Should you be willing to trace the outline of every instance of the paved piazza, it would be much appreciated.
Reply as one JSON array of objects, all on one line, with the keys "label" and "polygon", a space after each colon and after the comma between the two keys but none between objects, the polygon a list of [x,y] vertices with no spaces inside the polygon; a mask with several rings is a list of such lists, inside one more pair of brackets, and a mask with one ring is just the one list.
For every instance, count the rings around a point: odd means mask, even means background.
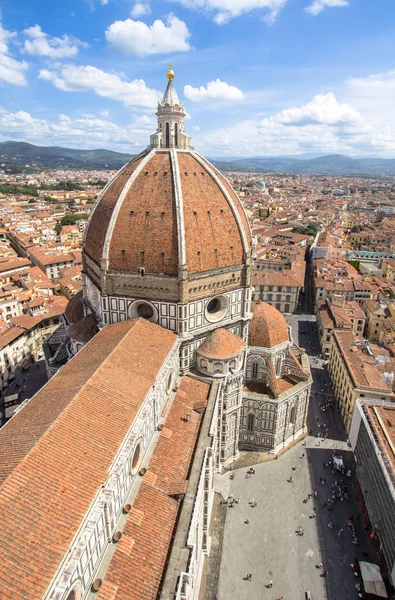
[{"label": "paved piazza", "polygon": [[[217,600],[274,600],[282,596],[284,600],[305,600],[305,591],[310,591],[313,600],[351,600],[358,597],[355,585],[357,581],[350,567],[355,557],[363,558],[362,551],[369,549],[371,562],[378,558],[364,535],[360,509],[354,492],[356,484],[354,474],[352,454],[349,450],[336,408],[322,411],[319,405],[328,400],[333,400],[328,375],[317,355],[313,317],[291,317],[297,343],[305,347],[309,353],[314,381],[309,414],[309,426],[313,434],[307,437],[305,446],[300,442],[277,459],[256,465],[256,473],[249,478],[245,477],[248,468],[238,469],[231,483],[231,494],[241,501],[227,510]],[[322,506],[332,495],[332,485],[342,476],[350,499],[336,501],[332,514]],[[324,466],[334,449],[343,456],[346,469],[352,469],[351,477],[335,474]],[[355,524],[359,543],[354,545],[346,523],[352,516]],[[325,442],[317,435],[324,430],[319,425],[325,423],[330,432]],[[296,336],[298,327],[307,332],[305,343]],[[319,576],[323,572],[315,566],[321,562],[328,573],[326,578]],[[302,502],[314,490],[318,490],[317,498]],[[301,526],[305,534],[299,537],[295,532]],[[248,572],[252,574],[251,581],[242,580]],[[253,509],[248,502],[253,499],[258,503]],[[334,523],[334,532],[328,528],[329,521]],[[320,477],[326,478],[325,486],[320,483]],[[274,582],[272,588],[265,587],[270,581]],[[295,478],[291,484],[287,480],[291,475]],[[310,518],[315,511],[317,517]]]}]

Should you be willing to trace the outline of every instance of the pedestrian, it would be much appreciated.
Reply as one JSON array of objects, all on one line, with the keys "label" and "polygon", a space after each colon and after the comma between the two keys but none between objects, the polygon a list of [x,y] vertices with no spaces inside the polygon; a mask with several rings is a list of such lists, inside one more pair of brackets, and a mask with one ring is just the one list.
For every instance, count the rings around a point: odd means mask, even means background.
[{"label": "pedestrian", "polygon": [[273,584],[272,580],[270,580],[268,586],[268,588],[272,588],[273,586]]}]

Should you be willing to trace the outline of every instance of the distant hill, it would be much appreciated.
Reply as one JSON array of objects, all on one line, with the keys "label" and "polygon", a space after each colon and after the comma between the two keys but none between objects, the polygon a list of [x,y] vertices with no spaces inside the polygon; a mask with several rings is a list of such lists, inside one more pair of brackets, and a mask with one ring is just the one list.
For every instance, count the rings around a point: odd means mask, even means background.
[{"label": "distant hill", "polygon": [[0,164],[25,166],[26,165],[36,165],[40,167],[52,168],[103,169],[118,169],[132,158],[132,154],[125,154],[103,149],[88,150],[84,150],[56,147],[48,147],[36,146],[25,142],[7,141],[0,144]]},{"label": "distant hill", "polygon": [[356,159],[341,155],[327,155],[308,159],[292,157],[259,157],[245,158],[229,161],[225,159],[215,161],[216,166],[220,169],[224,171],[277,172],[296,174],[317,174],[337,176],[352,176],[395,177],[395,159],[367,158]]},{"label": "distant hill", "polygon": [[[367,158],[353,158],[341,155],[329,155],[317,156],[311,155],[268,157],[232,158],[216,158],[211,160],[221,171],[270,172],[297,174],[317,174],[337,176],[395,177],[395,159]],[[42,168],[111,169],[119,169],[132,158],[133,154],[126,154],[103,149],[85,150],[56,147],[48,147],[36,146],[25,142],[7,141],[0,144],[0,163],[14,170],[25,170],[26,166]]]}]

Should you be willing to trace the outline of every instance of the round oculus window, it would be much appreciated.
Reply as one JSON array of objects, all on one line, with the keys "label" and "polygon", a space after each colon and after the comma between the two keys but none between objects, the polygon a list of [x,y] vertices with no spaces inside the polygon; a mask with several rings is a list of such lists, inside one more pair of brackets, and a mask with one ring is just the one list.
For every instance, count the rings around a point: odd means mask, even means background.
[{"label": "round oculus window", "polygon": [[170,373],[167,382],[167,386],[166,390],[168,395],[172,390],[174,381],[174,374],[172,373]]},{"label": "round oculus window", "polygon": [[150,319],[153,317],[154,313],[153,307],[150,304],[146,303],[140,303],[137,308],[137,313],[139,317],[142,317],[146,319]]},{"label": "round oculus window", "polygon": [[130,320],[131,319],[140,317],[151,321],[152,322],[157,322],[158,314],[156,309],[150,302],[143,300],[135,300],[131,305],[128,311]]},{"label": "round oculus window", "polygon": [[210,322],[217,322],[223,319],[226,315],[228,311],[229,303],[227,296],[216,296],[209,301],[206,306],[205,313],[206,319]]},{"label": "round oculus window", "polygon": [[141,443],[139,442],[134,451],[131,464],[131,472],[133,476],[137,471],[139,467],[142,452]]},{"label": "round oculus window", "polygon": [[65,598],[65,600],[80,600],[81,594],[81,588],[79,583],[76,584],[75,583],[72,589]]}]

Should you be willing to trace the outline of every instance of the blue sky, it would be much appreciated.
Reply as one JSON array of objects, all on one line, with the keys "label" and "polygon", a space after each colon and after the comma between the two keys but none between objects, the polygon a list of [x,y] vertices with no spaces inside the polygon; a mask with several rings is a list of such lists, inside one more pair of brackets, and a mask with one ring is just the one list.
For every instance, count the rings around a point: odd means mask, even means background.
[{"label": "blue sky", "polygon": [[209,156],[235,156],[299,154],[309,152],[337,152],[352,155],[395,157],[395,0],[137,0],[3,0],[1,11],[0,49],[0,140],[17,139],[39,144],[87,148],[102,147],[133,153],[144,147],[155,128],[155,106],[166,85],[165,73],[169,62],[174,64],[176,88],[188,114],[185,128],[193,137],[195,148]]}]

